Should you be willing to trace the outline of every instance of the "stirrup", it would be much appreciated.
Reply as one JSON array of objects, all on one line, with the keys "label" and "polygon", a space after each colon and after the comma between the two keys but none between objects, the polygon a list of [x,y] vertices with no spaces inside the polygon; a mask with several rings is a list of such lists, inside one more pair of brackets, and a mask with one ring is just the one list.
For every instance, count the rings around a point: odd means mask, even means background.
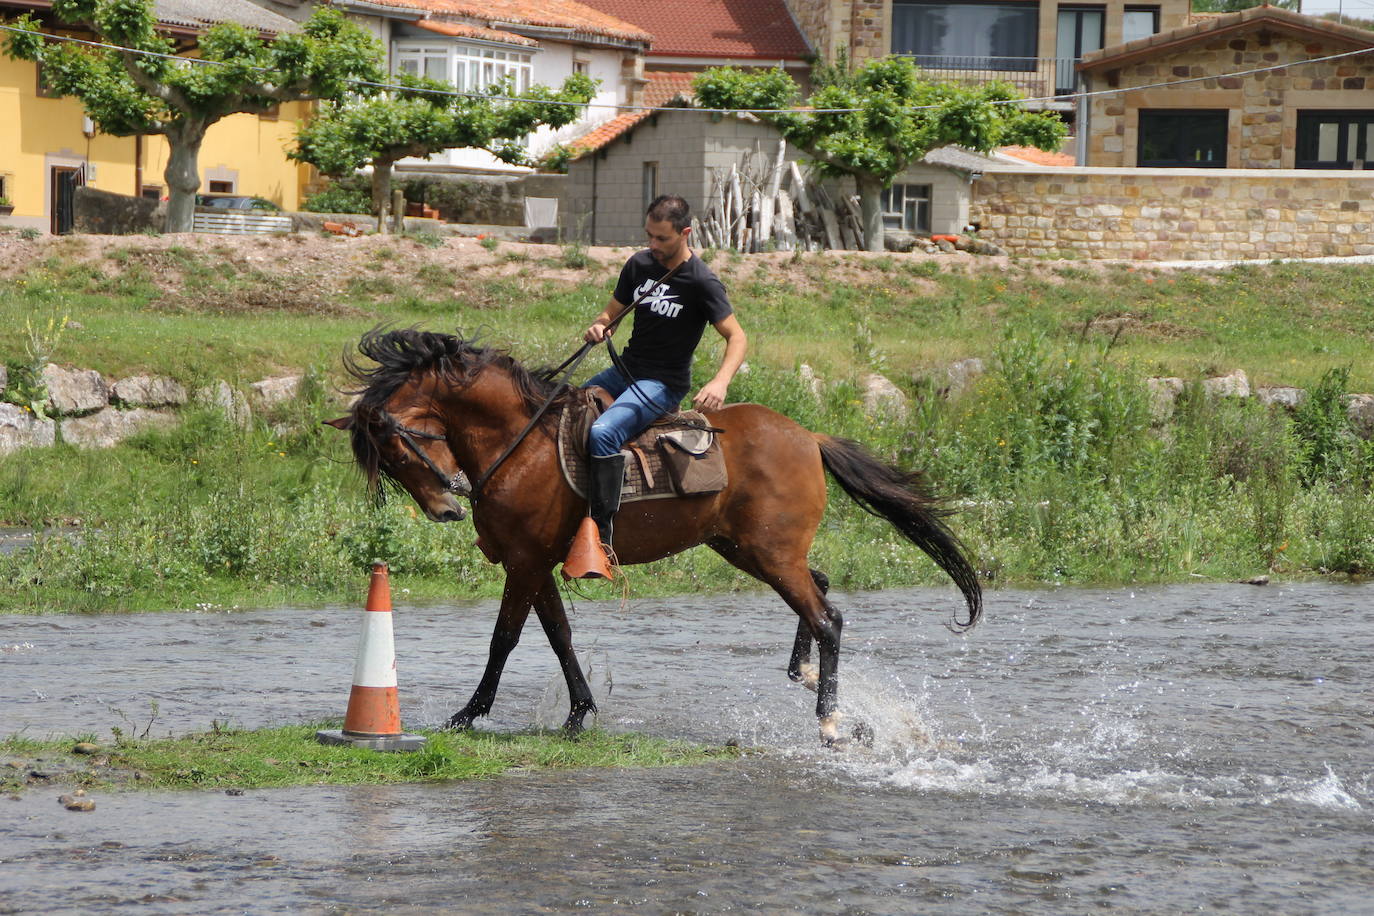
[{"label": "stirrup", "polygon": [[581,522],[573,540],[561,571],[561,576],[566,580],[579,579],[610,579],[614,577],[607,555],[601,544],[599,528],[594,520],[589,516],[585,516]]}]

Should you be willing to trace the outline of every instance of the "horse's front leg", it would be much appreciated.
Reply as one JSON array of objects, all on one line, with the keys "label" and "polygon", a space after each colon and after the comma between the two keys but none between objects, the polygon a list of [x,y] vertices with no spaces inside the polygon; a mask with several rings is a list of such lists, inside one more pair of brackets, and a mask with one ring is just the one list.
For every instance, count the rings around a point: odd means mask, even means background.
[{"label": "horse's front leg", "polygon": [[476,718],[487,715],[492,707],[506,659],[517,644],[530,610],[533,590],[529,583],[538,579],[524,571],[508,568],[501,605],[491,640],[487,664],[478,686],[468,703],[449,720],[448,727],[454,729],[469,729]]},{"label": "horse's front leg", "polygon": [[583,720],[588,713],[596,711],[596,706],[589,686],[573,649],[570,625],[553,576],[549,573],[545,575],[544,580],[535,596],[535,610],[558,660],[568,688],[570,700],[570,711],[562,728],[569,734],[579,734],[584,728]]},{"label": "horse's front leg", "polygon": [[[812,648],[812,632],[805,620],[801,618],[798,622],[796,634],[787,669],[787,674],[790,679],[812,690],[817,690],[819,676],[816,667],[809,662]],[[809,571],[815,585],[823,597],[828,593],[830,579],[822,572],[813,568]]]}]

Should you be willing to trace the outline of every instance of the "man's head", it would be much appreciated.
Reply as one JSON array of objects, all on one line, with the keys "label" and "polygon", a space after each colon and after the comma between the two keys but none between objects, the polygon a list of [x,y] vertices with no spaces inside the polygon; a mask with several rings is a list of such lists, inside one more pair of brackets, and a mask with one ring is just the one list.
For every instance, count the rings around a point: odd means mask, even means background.
[{"label": "man's head", "polygon": [[661,195],[652,202],[646,212],[645,227],[650,252],[659,263],[674,264],[682,258],[689,241],[691,217],[689,204],[678,195]]}]

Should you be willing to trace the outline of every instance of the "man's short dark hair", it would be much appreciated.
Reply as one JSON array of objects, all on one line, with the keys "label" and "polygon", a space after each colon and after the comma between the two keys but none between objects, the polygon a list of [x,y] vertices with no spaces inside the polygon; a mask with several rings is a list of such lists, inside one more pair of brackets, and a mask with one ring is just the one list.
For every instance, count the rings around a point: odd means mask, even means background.
[{"label": "man's short dark hair", "polygon": [[691,214],[689,205],[683,198],[677,195],[660,195],[651,203],[646,212],[646,217],[650,220],[657,222],[668,221],[679,234],[691,224]]}]

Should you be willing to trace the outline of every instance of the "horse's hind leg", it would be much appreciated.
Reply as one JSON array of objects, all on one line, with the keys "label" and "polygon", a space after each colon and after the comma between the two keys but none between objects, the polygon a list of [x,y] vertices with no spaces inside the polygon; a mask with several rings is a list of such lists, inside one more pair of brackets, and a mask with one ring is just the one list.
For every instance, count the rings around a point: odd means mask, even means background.
[{"label": "horse's hind leg", "polygon": [[574,651],[571,638],[571,630],[562,601],[552,574],[548,574],[535,597],[535,610],[561,667],[568,688],[570,700],[570,711],[563,726],[564,731],[570,734],[580,733],[584,729],[583,721],[587,713],[596,711],[595,703],[590,689]]}]

